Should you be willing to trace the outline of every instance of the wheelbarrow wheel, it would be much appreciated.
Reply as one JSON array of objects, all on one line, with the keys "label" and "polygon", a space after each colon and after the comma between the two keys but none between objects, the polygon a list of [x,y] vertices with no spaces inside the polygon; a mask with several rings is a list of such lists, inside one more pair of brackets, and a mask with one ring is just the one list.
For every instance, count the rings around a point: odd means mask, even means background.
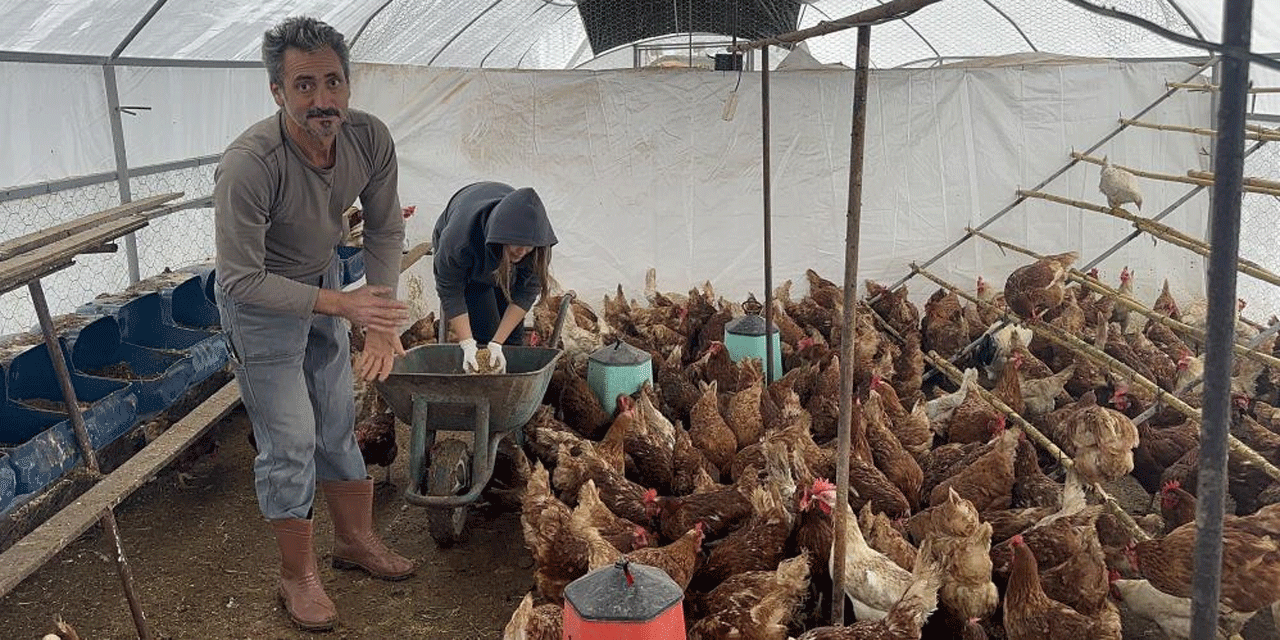
[{"label": "wheelbarrow wheel", "polygon": [[[426,481],[426,494],[432,496],[453,496],[465,494],[470,487],[471,463],[472,455],[466,442],[454,439],[441,439],[432,447]],[[427,508],[428,532],[440,547],[448,547],[465,539],[468,506],[450,508]]]}]

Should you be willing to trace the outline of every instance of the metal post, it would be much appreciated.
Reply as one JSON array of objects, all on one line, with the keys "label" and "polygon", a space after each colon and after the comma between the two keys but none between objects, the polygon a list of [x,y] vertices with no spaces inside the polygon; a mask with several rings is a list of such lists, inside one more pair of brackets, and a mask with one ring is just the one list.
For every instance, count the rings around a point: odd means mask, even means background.
[{"label": "metal post", "polygon": [[856,310],[861,208],[869,69],[870,25],[859,25],[857,32],[856,72],[854,81],[849,174],[849,186],[846,225],[846,244],[841,352],[841,391],[838,422],[837,467],[837,502],[835,519],[833,589],[832,625],[843,625],[844,619],[845,526],[857,526],[847,522],[849,513],[848,496],[852,419],[854,404],[854,354],[856,339]]},{"label": "metal post", "polygon": [[[36,279],[28,283],[29,292],[39,320],[47,349],[69,413],[80,454],[92,475],[99,476],[100,470],[75,393],[63,351],[57,339],[54,326],[40,281]],[[132,573],[126,557],[113,511],[109,507],[103,514],[100,520],[104,530],[115,544],[117,569],[136,629],[141,640],[152,640],[153,636],[147,622],[134,586]]]},{"label": "metal post", "polygon": [[[122,124],[115,66],[107,63],[103,68],[112,137],[115,153],[116,171],[121,205],[132,201]],[[131,285],[140,281],[140,273],[135,233],[131,232],[124,237],[128,271]]]},{"label": "metal post", "polygon": [[1249,63],[1237,54],[1249,51],[1253,0],[1224,0],[1222,41],[1226,51],[1220,64],[1221,86],[1214,160],[1215,183],[1212,194],[1207,301],[1206,351],[1196,517],[1197,527],[1192,570],[1191,637],[1208,638],[1216,636],[1219,599],[1230,414],[1230,380],[1234,342],[1241,197],[1243,177],[1243,145],[1249,71]]},{"label": "metal post", "polygon": [[765,321],[765,386],[774,380],[772,285],[771,196],[770,133],[770,103],[769,82],[770,74],[767,48],[762,50],[762,78],[761,89],[762,111],[762,166],[763,220]]}]

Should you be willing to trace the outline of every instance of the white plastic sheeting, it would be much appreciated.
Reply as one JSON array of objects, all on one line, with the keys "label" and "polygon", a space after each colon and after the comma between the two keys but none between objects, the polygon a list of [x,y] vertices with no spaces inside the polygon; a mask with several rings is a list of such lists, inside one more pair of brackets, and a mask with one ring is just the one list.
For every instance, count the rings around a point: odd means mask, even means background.
[{"label": "white plastic sheeting", "polygon": [[0,63],[0,105],[0,128],[3,132],[6,153],[0,154],[0,185],[14,186],[41,180],[115,170],[114,157],[102,71],[100,67],[69,65]]},{"label": "white plastic sheeting", "polygon": [[[552,268],[558,280],[594,303],[620,283],[638,297],[647,267],[656,267],[661,288],[680,291],[708,279],[731,298],[762,293],[761,123],[758,75],[743,75],[734,119],[723,120],[725,101],[737,81],[737,74],[693,71],[518,72],[362,65],[356,70],[353,103],[385,118],[398,141],[402,203],[419,207],[408,228],[412,241],[428,239],[435,217],[455,190],[477,179],[499,180],[540,190],[560,239]],[[1182,63],[1102,63],[1062,66],[882,71],[871,74],[860,275],[888,282],[906,273],[908,261],[925,259],[1013,200],[1015,189],[1034,186],[1068,161],[1068,151],[1089,146],[1165,91],[1165,81],[1183,81],[1194,69]],[[806,267],[838,281],[843,272],[852,71],[777,72],[771,77],[774,283],[797,278],[800,293]],[[1104,215],[1041,202],[1028,202],[988,231],[1045,253],[1073,250],[1091,258],[1125,235],[1128,225]],[[1141,292],[1160,286],[1157,277],[1169,277],[1177,296],[1201,296],[1203,264],[1194,254],[1138,240],[1101,266],[1113,282],[1124,264],[1138,271]],[[1170,173],[1206,167],[1197,138],[1133,129],[1103,147],[1114,161]],[[973,240],[934,267],[938,273],[967,286],[977,274],[999,282],[1024,260]],[[1181,93],[1148,117],[1161,123],[1194,125],[1210,119],[1207,96]],[[1099,203],[1097,166],[1081,164],[1045,189],[1054,193]],[[1196,236],[1204,229],[1207,200],[1202,195],[1164,221]],[[1148,182],[1144,212],[1157,213],[1185,190]],[[415,269],[430,297],[430,266]],[[918,299],[935,289],[918,282],[911,287]]]},{"label": "white plastic sheeting", "polygon": [[[191,0],[168,0],[124,51],[123,56],[215,60],[257,60],[261,32],[288,15],[308,14],[323,19],[351,37],[369,20],[352,53],[358,61],[472,67],[564,68],[576,66],[603,52],[591,52],[576,5],[572,0],[489,0],[465,2],[454,0],[226,0],[214,3]],[[898,21],[879,26],[871,60],[877,67],[891,67],[914,61],[961,56],[997,55],[1034,50],[1061,54],[1116,57],[1190,55],[1201,51],[1173,44],[1134,25],[1099,16],[1059,0],[945,0]],[[0,51],[66,53],[105,56],[111,54],[155,2],[150,0],[0,0]],[[1110,0],[1099,3],[1130,12],[1185,35],[1193,35],[1196,27],[1208,40],[1221,39],[1222,0]],[[1253,50],[1280,53],[1280,2],[1254,3]],[[803,7],[797,26],[802,28],[879,5],[881,0],[813,0]],[[814,39],[810,46],[823,62],[853,62],[853,30]]]}]

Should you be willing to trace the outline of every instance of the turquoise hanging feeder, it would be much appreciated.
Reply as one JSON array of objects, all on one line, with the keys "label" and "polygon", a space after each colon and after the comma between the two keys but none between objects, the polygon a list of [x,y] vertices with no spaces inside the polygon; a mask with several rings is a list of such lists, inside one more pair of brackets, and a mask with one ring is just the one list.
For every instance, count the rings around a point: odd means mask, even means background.
[{"label": "turquoise hanging feeder", "polygon": [[[732,320],[726,324],[724,342],[732,360],[738,362],[746,358],[755,358],[764,364],[766,357],[766,337],[765,320],[761,313],[764,307],[752,297],[743,305],[744,315]],[[779,379],[782,375],[780,334],[776,326],[769,327],[768,338],[772,343],[772,360],[773,364],[771,381]]]},{"label": "turquoise hanging feeder", "polygon": [[619,340],[612,344],[599,348],[589,356],[587,379],[589,387],[607,413],[612,414],[615,410],[618,395],[632,395],[646,382],[652,383],[652,373],[651,354]]}]

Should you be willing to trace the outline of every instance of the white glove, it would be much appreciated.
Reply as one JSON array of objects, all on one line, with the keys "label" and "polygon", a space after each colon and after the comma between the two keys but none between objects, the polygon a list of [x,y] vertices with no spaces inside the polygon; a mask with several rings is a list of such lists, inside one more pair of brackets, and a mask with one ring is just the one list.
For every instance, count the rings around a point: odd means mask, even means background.
[{"label": "white glove", "polygon": [[464,372],[473,373],[478,371],[479,367],[477,359],[477,346],[476,341],[472,338],[468,338],[459,342],[459,346],[463,349],[463,366]]},{"label": "white glove", "polygon": [[501,343],[490,341],[487,346],[489,353],[489,363],[496,373],[506,373],[506,361],[503,353]]}]

